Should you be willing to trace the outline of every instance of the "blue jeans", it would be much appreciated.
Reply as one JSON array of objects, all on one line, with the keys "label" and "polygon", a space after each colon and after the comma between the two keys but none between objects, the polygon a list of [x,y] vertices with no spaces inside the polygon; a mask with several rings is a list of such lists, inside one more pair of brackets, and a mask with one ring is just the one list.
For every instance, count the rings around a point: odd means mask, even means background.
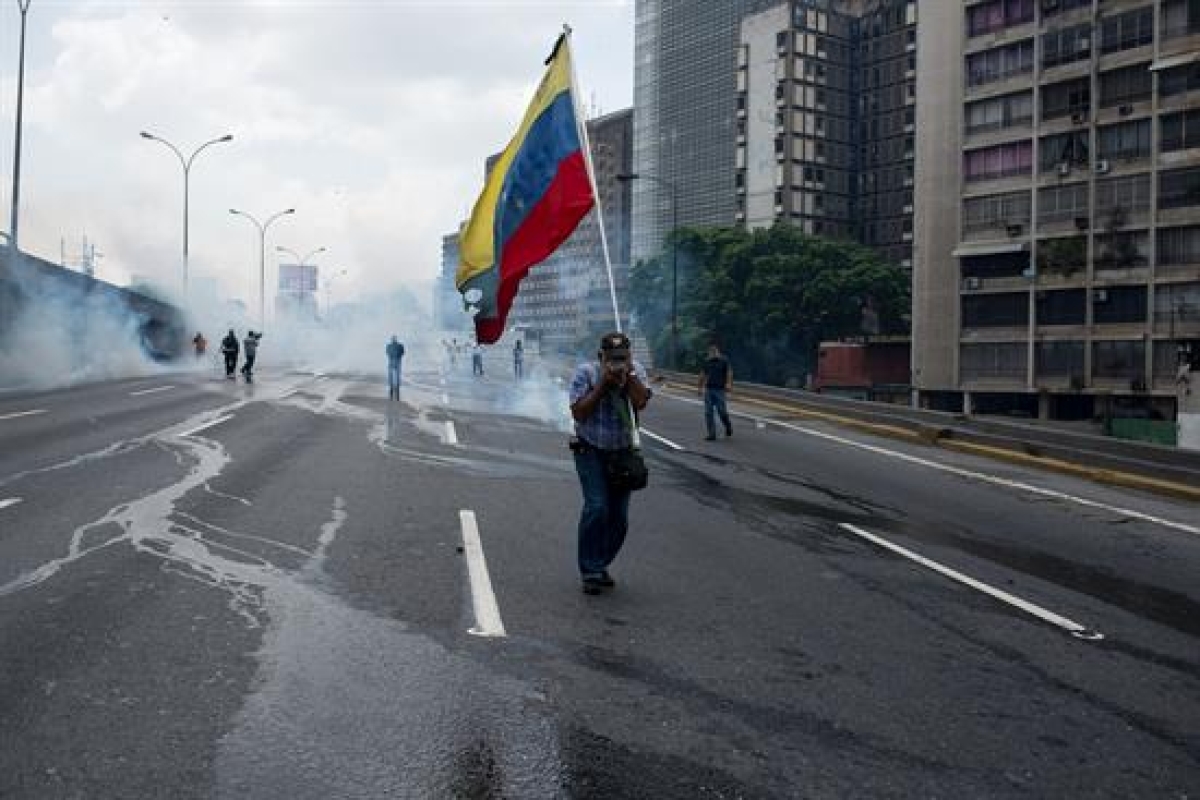
[{"label": "blue jeans", "polygon": [[715,388],[707,387],[704,392],[704,411],[706,428],[709,436],[715,436],[714,410],[720,418],[725,427],[727,434],[731,429],[731,424],[726,405],[726,390],[722,388]]},{"label": "blue jeans", "polygon": [[578,566],[583,577],[598,576],[606,570],[621,549],[628,529],[628,510],[631,491],[611,491],[606,478],[604,456],[602,452],[590,448],[573,456],[583,495],[583,506],[578,527]]},{"label": "blue jeans", "polygon": [[389,396],[393,395],[398,392],[401,382],[401,366],[398,362],[397,364],[389,364],[388,370],[389,388]]}]

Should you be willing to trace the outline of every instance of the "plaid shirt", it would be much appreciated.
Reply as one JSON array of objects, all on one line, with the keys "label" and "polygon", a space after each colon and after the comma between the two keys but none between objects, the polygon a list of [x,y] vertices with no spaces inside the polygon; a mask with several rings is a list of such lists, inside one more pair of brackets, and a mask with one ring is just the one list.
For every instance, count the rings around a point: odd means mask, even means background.
[{"label": "plaid shirt", "polygon": [[[628,402],[624,393],[609,392],[598,403],[592,415],[582,422],[575,421],[576,436],[599,450],[617,450],[632,447],[632,434],[617,410],[617,402],[624,403]],[[569,389],[569,399],[571,406],[590,393],[600,380],[600,366],[595,362],[582,364],[577,368]],[[644,384],[647,380],[643,367],[634,360],[633,371]]]}]

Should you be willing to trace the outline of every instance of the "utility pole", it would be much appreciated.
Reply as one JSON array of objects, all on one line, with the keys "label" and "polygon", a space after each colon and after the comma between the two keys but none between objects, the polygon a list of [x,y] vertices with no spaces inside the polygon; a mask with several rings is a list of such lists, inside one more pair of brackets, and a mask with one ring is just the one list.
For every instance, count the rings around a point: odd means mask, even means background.
[{"label": "utility pole", "polygon": [[14,158],[9,239],[10,245],[14,251],[19,250],[19,205],[23,115],[23,98],[26,22],[28,9],[32,0],[17,0],[21,17],[19,47],[19,58],[16,109],[15,114]]}]

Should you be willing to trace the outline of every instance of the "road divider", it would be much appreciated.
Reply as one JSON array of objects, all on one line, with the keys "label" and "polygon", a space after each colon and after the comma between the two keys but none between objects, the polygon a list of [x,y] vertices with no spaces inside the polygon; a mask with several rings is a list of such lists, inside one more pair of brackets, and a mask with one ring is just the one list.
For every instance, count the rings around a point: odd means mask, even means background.
[{"label": "road divider", "polygon": [[1104,639],[1103,634],[1021,598],[977,580],[925,557],[852,524],[842,522],[839,527],[876,545],[921,565],[942,575],[1012,606],[1043,621],[1067,631],[1077,638],[1092,641]]},{"label": "road divider", "polygon": [[469,629],[469,633],[476,636],[497,638],[506,637],[506,631],[501,618],[482,547],[477,520],[473,511],[460,509],[459,514],[463,540],[463,552],[467,562],[473,609],[476,625]]},{"label": "road divider", "polygon": [[38,415],[46,413],[48,412],[44,408],[24,411],[7,413],[8,414],[0,414],[0,421]]}]

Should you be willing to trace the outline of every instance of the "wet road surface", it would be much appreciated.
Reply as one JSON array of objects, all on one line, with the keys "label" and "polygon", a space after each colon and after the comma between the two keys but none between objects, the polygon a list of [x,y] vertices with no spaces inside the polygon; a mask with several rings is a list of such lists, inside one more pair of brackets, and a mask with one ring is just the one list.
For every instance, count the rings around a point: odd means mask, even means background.
[{"label": "wet road surface", "polygon": [[[618,588],[597,598],[581,595],[573,564],[579,492],[567,449],[562,388],[550,380],[512,381],[408,363],[402,401],[388,402],[384,387],[359,376],[265,372],[252,387],[191,373],[0,398],[0,798],[324,798],[1195,797],[1200,783],[1200,508],[782,417],[736,416],[734,437],[707,443],[693,397],[661,392],[646,415],[652,486],[633,499],[631,537],[613,569]],[[476,520],[487,585],[506,635],[477,636],[480,591],[464,538],[463,511]],[[991,595],[853,533],[860,530],[994,591]],[[1080,638],[1056,618],[1103,638]]]}]

